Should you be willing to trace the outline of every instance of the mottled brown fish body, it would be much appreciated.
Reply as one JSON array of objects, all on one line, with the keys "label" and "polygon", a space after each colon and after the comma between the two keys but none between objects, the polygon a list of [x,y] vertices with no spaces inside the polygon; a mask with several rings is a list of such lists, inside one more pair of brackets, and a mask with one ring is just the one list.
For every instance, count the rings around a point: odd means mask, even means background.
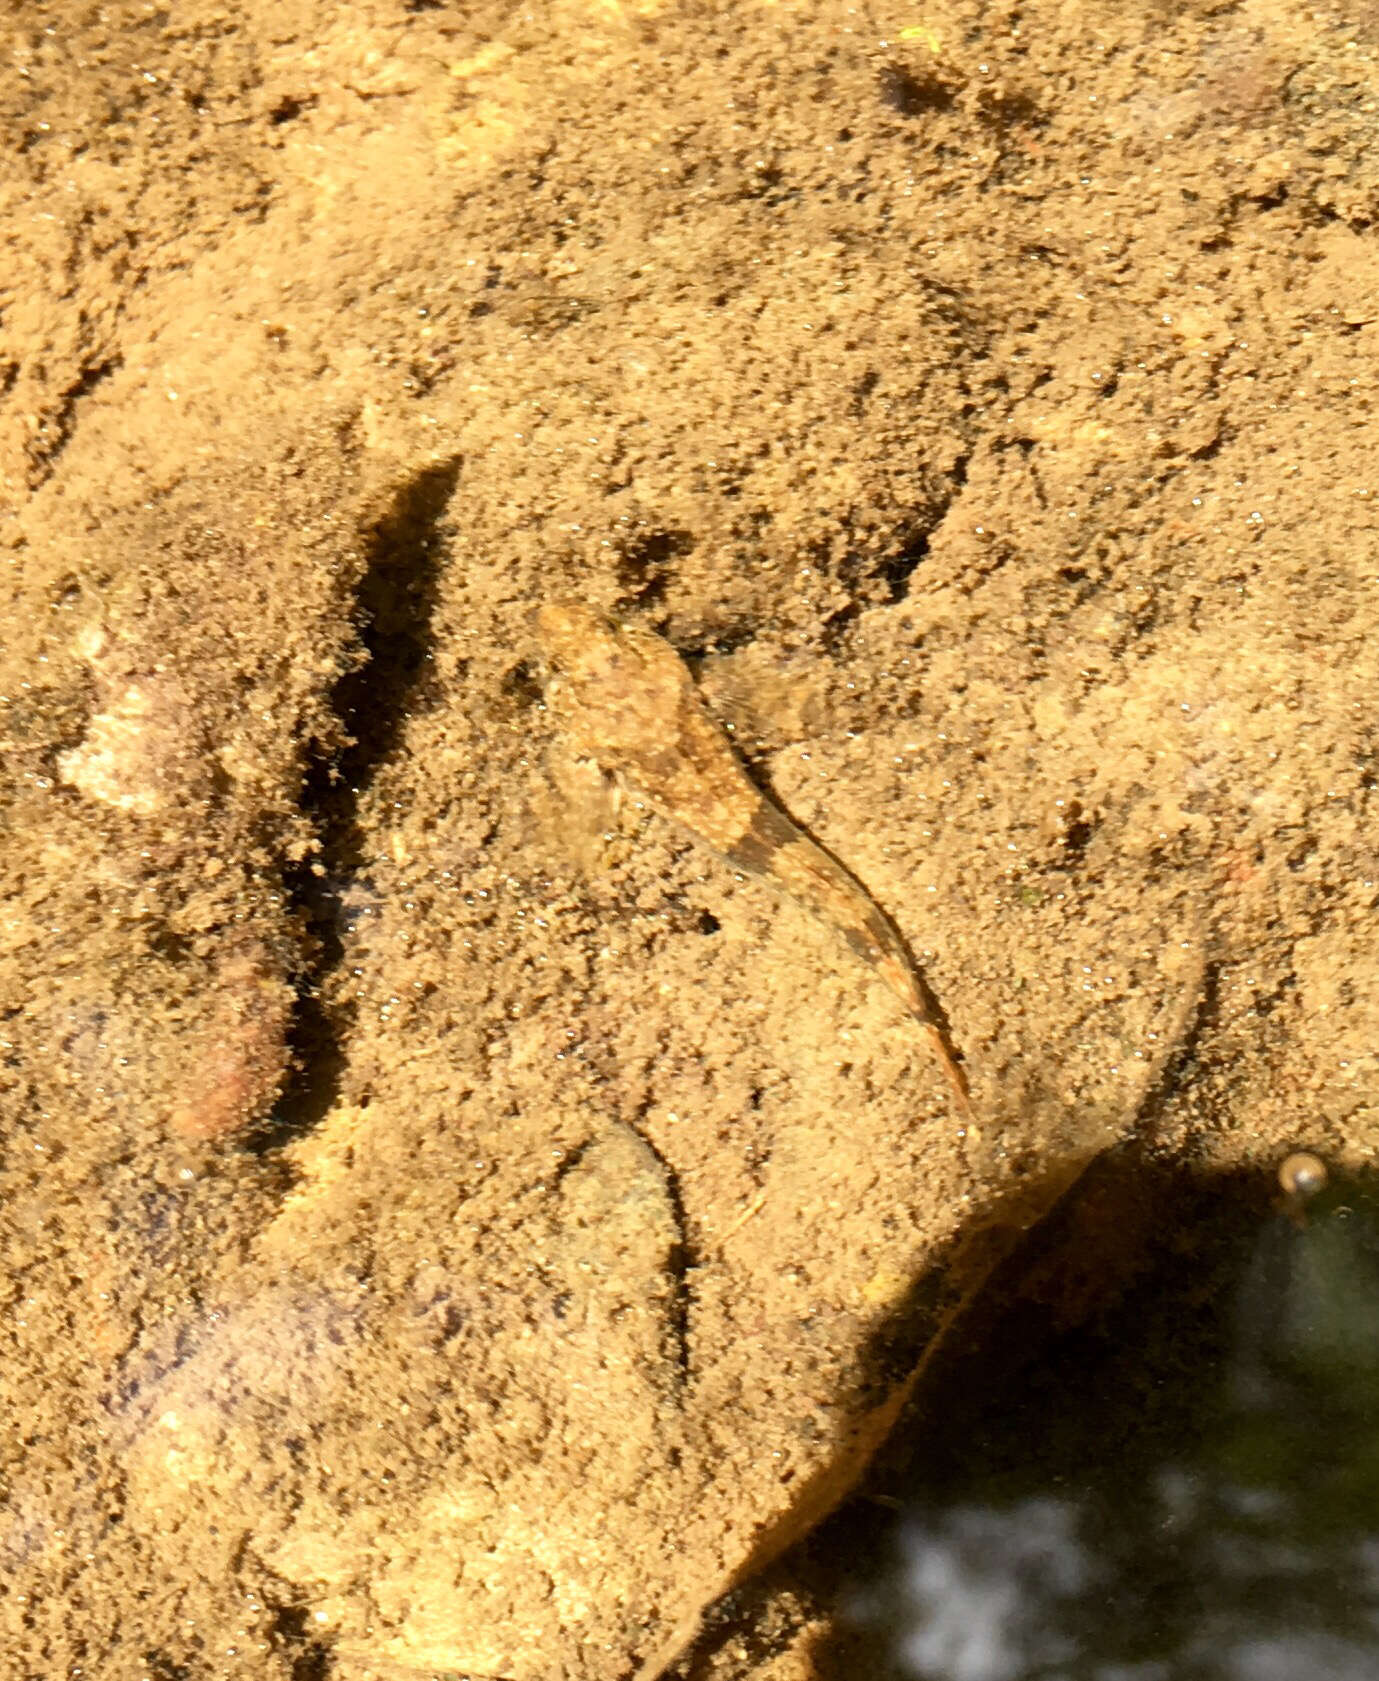
[{"label": "mottled brown fish body", "polygon": [[963,1113],[971,1113],[966,1082],[943,1034],[940,1020],[897,930],[858,881],[840,863],[810,839],[750,781],[727,738],[705,710],[683,661],[666,641],[640,628],[619,625],[582,604],[544,605],[537,613],[537,630],[548,665],[547,704],[578,749],[633,786],[655,808],[717,851],[736,868],[769,882],[837,934],[855,954],[876,971],[927,1032]]},{"label": "mottled brown fish body", "polygon": [[622,777],[664,814],[681,823],[723,854],[749,829],[763,797],[746,776],[729,742],[705,711],[686,666],[667,641],[636,627],[616,625],[587,607],[572,604],[539,608],[536,624],[551,675],[546,702],[570,738],[606,771]]},{"label": "mottled brown fish body", "polygon": [[758,795],[758,807],[748,833],[724,851],[729,861],[744,871],[766,878],[844,939],[852,951],[878,971],[912,1012],[924,1018],[928,1013],[899,934],[863,888],[835,859],[802,833],[780,810]]},{"label": "mottled brown fish body", "polygon": [[928,997],[898,930],[862,886],[837,860],[802,833],[778,808],[759,796],[759,808],[748,834],[723,852],[736,867],[765,878],[841,937],[855,955],[868,964],[925,1028],[935,1054],[964,1113],[970,1114],[970,1096],[963,1071],[951,1054],[935,1004]]}]

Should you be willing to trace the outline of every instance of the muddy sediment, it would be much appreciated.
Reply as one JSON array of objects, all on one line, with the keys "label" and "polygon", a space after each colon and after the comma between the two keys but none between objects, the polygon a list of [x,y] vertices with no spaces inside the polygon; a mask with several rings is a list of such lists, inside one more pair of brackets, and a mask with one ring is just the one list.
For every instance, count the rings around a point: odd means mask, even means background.
[{"label": "muddy sediment", "polygon": [[[1102,1150],[1130,1136],[1164,1162],[1242,1171],[1302,1145],[1361,1168],[1377,1144],[1373,648],[1378,614],[1371,337],[1379,305],[1373,113],[1379,31],[1323,9],[949,4],[901,18],[847,8],[467,10],[383,0],[344,7],[43,8],[17,22],[7,67],[0,396],[0,1247],[1,1649],[17,1675],[290,1680],[449,1671],[524,1681],[613,1681],[674,1658],[717,1593],[793,1539],[851,1484],[952,1303]],[[866,885],[922,966],[964,1061],[979,1119],[960,1118],[915,1021],[828,936],[572,755],[543,708],[532,609],[570,596],[620,611],[671,640],[770,796]],[[733,1673],[804,1674],[786,1627]]]}]

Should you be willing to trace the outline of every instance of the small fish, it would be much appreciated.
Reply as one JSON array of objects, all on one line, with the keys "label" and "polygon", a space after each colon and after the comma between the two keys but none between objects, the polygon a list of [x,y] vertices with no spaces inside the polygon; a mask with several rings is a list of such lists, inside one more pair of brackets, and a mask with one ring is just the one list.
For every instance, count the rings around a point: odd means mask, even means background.
[{"label": "small fish", "polygon": [[968,1086],[945,1033],[940,1011],[893,924],[851,873],[806,835],[750,781],[731,744],[703,706],[688,669],[669,642],[640,627],[618,623],[593,608],[578,603],[541,605],[536,614],[536,629],[547,671],[546,704],[576,749],[637,790],[661,814],[678,823],[740,871],[761,878],[811,913],[879,974],[924,1029],[964,1115],[972,1115]]}]

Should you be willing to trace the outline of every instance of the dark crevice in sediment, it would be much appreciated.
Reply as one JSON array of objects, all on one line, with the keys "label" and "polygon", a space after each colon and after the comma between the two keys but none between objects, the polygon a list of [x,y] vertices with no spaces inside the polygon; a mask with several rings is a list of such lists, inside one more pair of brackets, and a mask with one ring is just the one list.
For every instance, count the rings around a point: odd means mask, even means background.
[{"label": "dark crevice in sediment", "polygon": [[306,960],[298,981],[298,1002],[291,1036],[292,1068],[270,1123],[251,1141],[258,1151],[276,1148],[315,1125],[337,1099],[345,1065],[345,1041],[352,1025],[353,1009],[333,992],[331,980],[345,958],[345,936],[372,894],[367,872],[370,844],[360,819],[360,801],[395,751],[406,719],[423,704],[432,640],[431,624],[445,546],[441,528],[462,467],[458,457],[417,472],[397,488],[385,512],[364,533],[364,566],[354,595],[360,657],[335,684],[330,697],[347,745],[335,755],[322,754],[309,764],[302,791],[302,807],[312,818],[321,845],[316,855],[286,874],[286,886],[303,929]]},{"label": "dark crevice in sediment", "polygon": [[28,449],[31,466],[29,489],[35,489],[52,476],[59,458],[74,434],[82,401],[123,366],[123,358],[116,352],[99,360],[83,362],[79,372],[60,393],[56,402],[40,414],[38,428]]},{"label": "dark crevice in sediment", "polygon": [[682,1389],[693,1377],[692,1357],[692,1324],[694,1305],[694,1274],[702,1263],[689,1238],[690,1224],[678,1175],[663,1153],[649,1140],[639,1123],[635,1130],[642,1144],[654,1158],[659,1169],[677,1234],[664,1256],[664,1267],[671,1286],[665,1309],[667,1356],[677,1385]]}]

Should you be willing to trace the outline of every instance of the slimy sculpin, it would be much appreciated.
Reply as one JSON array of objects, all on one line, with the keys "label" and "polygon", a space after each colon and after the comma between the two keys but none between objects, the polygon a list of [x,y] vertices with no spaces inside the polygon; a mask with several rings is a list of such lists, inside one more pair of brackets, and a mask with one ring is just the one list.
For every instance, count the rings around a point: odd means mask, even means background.
[{"label": "slimy sculpin", "polygon": [[925,1031],[964,1116],[972,1113],[966,1081],[946,1036],[939,1011],[895,926],[851,873],[799,829],[749,778],[729,741],[705,709],[687,667],[669,643],[645,629],[616,622],[587,605],[545,604],[536,613],[536,630],[547,672],[546,705],[572,744],[743,873],[757,876],[802,906],[878,973]]}]

